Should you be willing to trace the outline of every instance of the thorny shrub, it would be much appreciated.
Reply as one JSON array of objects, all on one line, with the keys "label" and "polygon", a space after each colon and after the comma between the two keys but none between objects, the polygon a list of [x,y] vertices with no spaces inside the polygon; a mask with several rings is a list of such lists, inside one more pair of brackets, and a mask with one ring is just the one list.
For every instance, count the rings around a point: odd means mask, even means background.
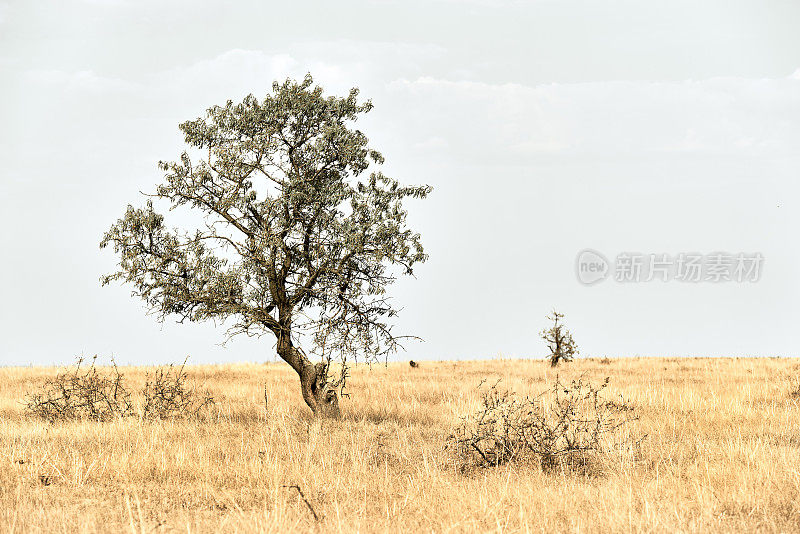
[{"label": "thorny shrub", "polygon": [[96,355],[88,368],[82,368],[83,358],[78,359],[76,366],[45,381],[40,390],[26,396],[25,410],[28,414],[45,419],[52,423],[58,421],[82,419],[106,421],[122,417],[137,416],[148,419],[159,419],[197,416],[203,408],[213,405],[213,399],[207,392],[200,394],[189,385],[184,363],[180,368],[171,367],[157,369],[152,376],[148,375],[141,393],[142,400],[141,411],[134,410],[131,391],[127,389],[124,377],[113,360],[111,369],[107,373],[99,372],[95,366]]},{"label": "thorny shrub", "polygon": [[27,396],[25,409],[28,413],[45,419],[51,422],[84,418],[99,421],[106,421],[114,418],[135,415],[131,400],[131,394],[124,386],[124,377],[114,363],[111,371],[105,375],[98,372],[95,366],[96,355],[90,366],[82,369],[83,358],[78,359],[76,367],[72,370],[61,373],[45,382],[40,391]]},{"label": "thorny shrub", "polygon": [[157,369],[152,376],[148,376],[142,391],[144,400],[142,412],[143,418],[163,419],[188,416],[197,416],[201,410],[214,404],[213,398],[206,392],[199,394],[196,389],[188,384],[188,377],[185,370],[186,359],[180,367],[169,366]]},{"label": "thorny shrub", "polygon": [[796,399],[800,397],[800,376],[789,376],[787,378],[788,392],[789,396]]},{"label": "thorny shrub", "polygon": [[533,397],[523,397],[498,387],[499,382],[482,391],[482,406],[476,413],[462,419],[448,440],[446,448],[453,452],[462,471],[519,462],[538,461],[544,471],[559,468],[590,474],[599,469],[601,456],[614,450],[634,450],[645,437],[635,437],[623,431],[623,427],[638,419],[632,406],[621,397],[617,400],[608,399],[602,394],[610,379],[596,385],[581,378],[564,383],[557,377],[552,387]]}]

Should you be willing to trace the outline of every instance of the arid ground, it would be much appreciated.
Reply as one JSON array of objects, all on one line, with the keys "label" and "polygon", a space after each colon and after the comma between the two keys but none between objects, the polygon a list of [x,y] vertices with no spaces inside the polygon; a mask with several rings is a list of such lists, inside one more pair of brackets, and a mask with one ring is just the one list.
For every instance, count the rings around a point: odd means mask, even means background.
[{"label": "arid ground", "polygon": [[[792,380],[800,374],[800,363],[790,359],[639,359],[582,359],[553,370],[544,361],[502,360],[460,362],[422,362],[418,369],[405,364],[355,368],[348,383],[349,398],[342,400],[343,420],[315,421],[301,401],[297,377],[282,363],[190,367],[191,379],[209,390],[217,402],[209,416],[197,420],[143,421],[133,417],[110,422],[72,421],[53,424],[24,415],[24,396],[60,370],[55,368],[0,368],[0,532],[658,532],[800,532],[800,397],[792,395]],[[547,388],[557,373],[568,379],[582,375],[598,381],[610,376],[609,393],[630,400],[640,418],[632,431],[647,435],[635,456],[609,454],[601,472],[588,476],[562,470],[545,472],[533,463],[461,472],[443,444],[461,417],[477,409],[480,397],[476,388],[482,379],[495,380],[520,393],[535,393]],[[141,383],[147,368],[122,368],[131,386]]]}]

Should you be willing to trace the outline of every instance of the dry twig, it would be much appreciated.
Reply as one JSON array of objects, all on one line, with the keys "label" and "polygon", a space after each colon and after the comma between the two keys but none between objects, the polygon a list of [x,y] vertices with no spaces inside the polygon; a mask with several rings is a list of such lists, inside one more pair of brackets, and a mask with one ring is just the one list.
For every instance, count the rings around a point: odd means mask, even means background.
[{"label": "dry twig", "polygon": [[320,519],[316,512],[311,504],[305,496],[301,489],[298,485],[285,485],[282,487],[291,489],[292,488],[296,489],[300,497],[305,503],[316,521],[318,522]]}]

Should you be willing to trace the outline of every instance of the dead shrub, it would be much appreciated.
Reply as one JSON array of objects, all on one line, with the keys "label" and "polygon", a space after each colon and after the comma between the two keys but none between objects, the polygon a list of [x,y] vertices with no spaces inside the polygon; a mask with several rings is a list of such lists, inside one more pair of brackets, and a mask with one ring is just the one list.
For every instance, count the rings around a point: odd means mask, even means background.
[{"label": "dead shrub", "polygon": [[159,368],[153,374],[148,376],[142,390],[143,400],[142,414],[145,419],[163,419],[183,417],[196,417],[201,410],[214,404],[213,398],[208,392],[198,393],[196,389],[189,384],[188,376],[185,370],[186,359],[180,367],[175,367],[171,365],[166,368]]},{"label": "dead shrub", "polygon": [[787,377],[788,395],[792,398],[796,399],[800,398],[800,375]]},{"label": "dead shrub", "polygon": [[60,420],[89,419],[99,421],[106,421],[119,417],[134,415],[130,392],[125,388],[124,378],[113,361],[112,369],[106,374],[99,373],[95,367],[96,355],[88,368],[82,368],[83,358],[78,359],[75,368],[59,374],[54,378],[46,380],[40,391],[27,396],[25,409],[28,413],[53,422]]},{"label": "dead shrub", "polygon": [[602,394],[608,383],[608,378],[598,386],[580,378],[564,384],[557,377],[552,387],[533,397],[523,397],[498,387],[498,383],[482,391],[482,406],[476,413],[462,419],[448,440],[446,448],[453,452],[462,471],[519,462],[537,461],[544,471],[559,467],[589,475],[600,467],[599,458],[612,450],[631,449],[638,445],[644,437],[634,438],[622,431],[624,426],[638,419],[632,406],[623,399],[607,399]]},{"label": "dead shrub", "polygon": [[171,365],[166,368],[159,368],[152,375],[148,375],[141,391],[142,403],[141,410],[134,409],[131,392],[126,387],[124,377],[113,360],[111,368],[106,372],[97,371],[95,355],[89,368],[82,367],[83,359],[78,359],[75,367],[44,381],[39,391],[29,394],[25,401],[25,410],[27,414],[45,419],[50,422],[86,419],[97,421],[108,421],[116,418],[136,416],[148,419],[160,419],[197,416],[203,408],[213,405],[213,398],[206,392],[201,394],[189,384],[185,368],[186,361],[178,368]]}]

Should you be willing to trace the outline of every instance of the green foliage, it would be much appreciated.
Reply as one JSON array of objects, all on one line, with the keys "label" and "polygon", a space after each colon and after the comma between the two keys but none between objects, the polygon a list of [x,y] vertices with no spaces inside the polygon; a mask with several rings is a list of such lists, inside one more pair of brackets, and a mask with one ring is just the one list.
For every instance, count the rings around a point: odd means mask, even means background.
[{"label": "green foliage", "polygon": [[274,83],[270,94],[260,100],[250,94],[241,102],[211,107],[205,116],[179,125],[189,149],[176,162],[159,162],[166,178],[151,197],[174,209],[185,205],[202,215],[202,222],[190,230],[170,230],[150,199],[142,209],[129,206],[124,216],[105,234],[100,247],[112,246],[119,257],[119,270],[101,278],[104,285],[116,280],[128,283],[161,320],[170,315],[188,321],[227,320],[229,335],[274,333],[279,342],[279,352],[299,373],[308,365],[304,354],[291,349],[292,339],[308,339],[322,359],[360,355],[375,357],[396,349],[401,338],[392,334],[389,319],[398,312],[389,303],[385,289],[401,274],[412,274],[414,266],[426,259],[419,235],[406,226],[405,198],[424,198],[432,189],[428,186],[404,186],[377,170],[362,178],[369,167],[383,163],[383,155],[368,146],[368,138],[351,124],[373,108],[371,102],[359,102],[357,88],[344,97],[325,96],[309,75],[301,82]]}]

